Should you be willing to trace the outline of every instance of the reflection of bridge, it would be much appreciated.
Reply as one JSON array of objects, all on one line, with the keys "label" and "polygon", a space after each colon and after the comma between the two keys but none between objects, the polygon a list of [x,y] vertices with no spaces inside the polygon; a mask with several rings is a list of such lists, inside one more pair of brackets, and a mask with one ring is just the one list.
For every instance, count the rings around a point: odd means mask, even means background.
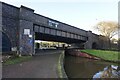
[{"label": "reflection of bridge", "polygon": [[[105,47],[105,43],[107,43],[100,38],[103,37],[95,34],[94,34],[90,31],[86,31],[75,27],[61,22],[55,20],[38,14],[34,13],[34,10],[26,7],[22,6],[19,8],[2,2],[0,3],[1,9],[2,15],[0,15],[0,20],[1,18],[2,23],[0,23],[0,25],[2,25],[1,31],[5,33],[3,36],[7,35],[10,40],[9,40],[11,44],[12,51],[19,50],[20,53],[24,54],[33,53],[34,51],[34,41],[35,39],[38,40],[55,41],[68,43],[69,44],[73,44],[73,47],[78,46],[76,47],[81,47],[81,45],[84,45],[84,48],[91,49],[92,47],[95,48],[107,48],[107,44]],[[7,47],[10,45],[6,45]],[[101,44],[98,44],[99,43]]]}]

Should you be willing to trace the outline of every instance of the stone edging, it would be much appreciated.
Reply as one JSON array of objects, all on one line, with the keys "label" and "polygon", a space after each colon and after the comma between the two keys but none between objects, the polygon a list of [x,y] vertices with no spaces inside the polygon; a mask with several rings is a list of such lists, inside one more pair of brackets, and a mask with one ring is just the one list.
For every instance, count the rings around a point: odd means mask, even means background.
[{"label": "stone edging", "polygon": [[64,69],[64,55],[65,57],[64,51],[60,54],[57,67],[58,77],[59,78],[68,78]]}]

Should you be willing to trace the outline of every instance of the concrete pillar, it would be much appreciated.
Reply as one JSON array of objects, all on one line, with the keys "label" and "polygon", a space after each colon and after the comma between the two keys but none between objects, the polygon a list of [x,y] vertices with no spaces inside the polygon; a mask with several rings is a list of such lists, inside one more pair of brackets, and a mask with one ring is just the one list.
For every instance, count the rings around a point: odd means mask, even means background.
[{"label": "concrete pillar", "polygon": [[34,51],[34,39],[33,24],[33,20],[32,22],[34,15],[34,10],[31,9],[23,6],[20,7],[20,11],[19,18],[20,18],[19,23],[19,31],[20,29],[19,34],[19,50],[21,55],[32,55]]},{"label": "concrete pillar", "polygon": [[93,37],[92,31],[88,31],[87,34],[88,38],[88,42],[87,40],[85,44],[85,49],[92,49]]}]

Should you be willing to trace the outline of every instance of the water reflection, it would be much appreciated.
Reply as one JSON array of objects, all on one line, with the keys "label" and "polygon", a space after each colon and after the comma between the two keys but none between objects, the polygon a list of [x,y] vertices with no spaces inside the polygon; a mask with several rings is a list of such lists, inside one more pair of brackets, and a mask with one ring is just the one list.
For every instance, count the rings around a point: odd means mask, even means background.
[{"label": "water reflection", "polygon": [[100,73],[98,72],[103,71],[104,68],[106,68],[106,66],[114,65],[117,66],[117,64],[115,63],[106,62],[98,60],[94,60],[78,57],[70,56],[66,56],[65,59],[65,70],[69,78],[93,78],[93,75],[95,78],[95,75],[99,75],[96,73]]}]

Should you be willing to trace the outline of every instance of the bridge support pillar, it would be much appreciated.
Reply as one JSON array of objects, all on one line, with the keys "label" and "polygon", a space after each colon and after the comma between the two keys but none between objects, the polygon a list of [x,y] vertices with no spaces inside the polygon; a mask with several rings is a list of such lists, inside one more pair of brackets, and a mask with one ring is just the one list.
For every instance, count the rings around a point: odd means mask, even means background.
[{"label": "bridge support pillar", "polygon": [[20,13],[19,28],[19,53],[22,55],[32,55],[34,51],[34,37],[33,27],[33,23],[32,19],[33,21],[33,16],[34,10],[27,8],[23,6],[22,5],[20,9]]},{"label": "bridge support pillar", "polygon": [[92,31],[88,31],[87,33],[88,37],[88,42],[87,40],[84,46],[85,49],[92,49],[93,38]]}]

